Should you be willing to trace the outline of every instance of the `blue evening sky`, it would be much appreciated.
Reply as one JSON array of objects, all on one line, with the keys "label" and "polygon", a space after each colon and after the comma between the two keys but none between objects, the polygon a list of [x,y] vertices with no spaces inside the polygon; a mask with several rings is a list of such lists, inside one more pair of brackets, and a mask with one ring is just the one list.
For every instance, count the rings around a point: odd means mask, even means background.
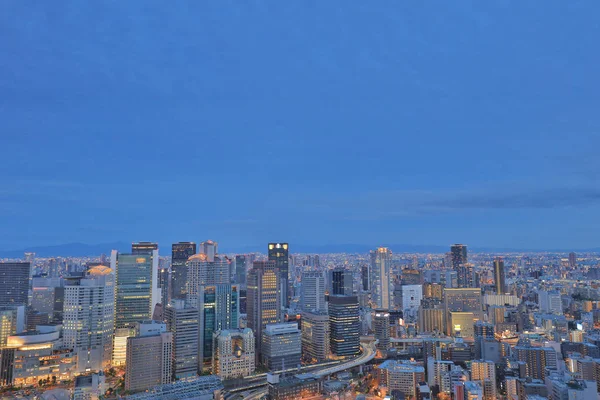
[{"label": "blue evening sky", "polygon": [[166,246],[173,241],[215,239],[225,248],[283,240],[298,244],[389,243],[445,245],[459,241],[474,246],[534,248],[581,248],[599,245],[600,219],[600,3],[596,1],[170,1],[34,1],[4,0],[0,2],[0,249],[17,249],[30,245],[155,240]]}]

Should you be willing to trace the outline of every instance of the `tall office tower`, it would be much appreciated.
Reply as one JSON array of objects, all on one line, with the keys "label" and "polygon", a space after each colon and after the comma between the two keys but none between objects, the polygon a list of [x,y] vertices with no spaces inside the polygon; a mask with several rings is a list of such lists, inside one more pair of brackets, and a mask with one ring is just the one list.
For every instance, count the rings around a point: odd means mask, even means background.
[{"label": "tall office tower", "polygon": [[135,242],[133,243],[132,244],[132,249],[131,254],[152,254],[152,251],[157,250],[158,252],[158,245],[157,243],[149,242]]},{"label": "tall office tower", "polygon": [[505,280],[504,261],[500,258],[496,258],[494,261],[494,274],[496,293],[499,294],[506,294],[506,284]]},{"label": "tall office tower", "polygon": [[167,326],[167,330],[173,334],[174,375],[176,379],[183,379],[196,376],[198,368],[199,315],[197,309],[186,306],[184,299],[173,299],[170,305],[165,308],[165,319]]},{"label": "tall office tower", "polygon": [[210,262],[214,261],[218,253],[218,243],[211,240],[207,240],[207,241],[201,243],[199,249],[199,253],[207,256],[207,260]]},{"label": "tall office tower", "polygon": [[321,271],[306,271],[302,273],[301,285],[302,285],[300,304],[303,311],[322,311],[326,310],[325,293],[325,274]]},{"label": "tall office tower", "polygon": [[552,347],[533,347],[528,344],[523,345],[518,344],[512,353],[516,355],[517,360],[525,363],[526,372],[526,376],[536,379],[544,380],[546,376],[546,368],[553,370],[557,370],[557,353]]},{"label": "tall office tower", "polygon": [[166,324],[150,320],[139,323],[136,330],[136,336],[127,338],[126,363],[125,386],[125,391],[142,391],[158,385],[171,384],[173,372],[172,363],[173,334],[166,331]]},{"label": "tall office tower", "polygon": [[272,324],[282,322],[281,307],[281,294],[280,275],[278,270],[274,261],[255,261],[252,269],[248,272],[247,281],[247,326],[252,329],[255,335],[257,348],[257,359],[260,359],[260,348],[262,340],[262,334],[263,330],[267,324]]},{"label": "tall office tower", "polygon": [[220,330],[238,329],[239,315],[239,290],[238,286],[228,283],[223,284],[209,285],[201,285],[198,289],[198,295],[197,308],[199,312],[198,365],[200,372],[210,369],[212,363],[213,349],[213,332]]},{"label": "tall office tower", "polygon": [[575,269],[576,267],[576,253],[572,252],[568,254],[569,265],[570,269]]},{"label": "tall office tower", "polygon": [[407,319],[415,321],[417,318],[417,312],[423,298],[422,285],[402,285],[402,308],[404,315],[404,319]]},{"label": "tall office tower", "polygon": [[385,357],[390,346],[390,315],[387,310],[377,309],[374,313],[372,321],[373,321],[373,328],[375,335],[375,339],[378,340],[377,348]]},{"label": "tall office tower", "polygon": [[237,329],[217,331],[213,333],[213,344],[212,373],[218,376],[222,379],[239,378],[248,376],[254,373],[255,369],[255,339],[252,330],[248,328]]},{"label": "tall office tower", "polygon": [[457,274],[457,284],[459,288],[468,288],[479,287],[474,269],[474,265],[469,263],[465,263],[458,266],[456,270]]},{"label": "tall office tower", "polygon": [[451,246],[451,259],[452,267],[455,271],[459,265],[468,263],[468,259],[467,246],[462,244],[455,244]]},{"label": "tall office tower", "polygon": [[27,305],[29,293],[31,265],[27,262],[0,262],[0,306],[13,305]]},{"label": "tall office tower", "polygon": [[168,267],[160,267],[158,273],[158,286],[160,290],[161,296],[160,301],[161,305],[165,306],[170,303],[171,283],[171,272]]},{"label": "tall office tower", "polygon": [[187,286],[186,301],[193,307],[197,307],[197,299],[199,287],[205,285],[230,284],[229,271],[229,260],[223,256],[213,256],[210,262],[209,257],[203,253],[199,253],[190,257],[187,262],[188,269],[187,276]]},{"label": "tall office tower", "polygon": [[446,333],[449,334],[455,331],[451,325],[450,312],[471,312],[475,320],[483,320],[481,288],[454,288],[452,289],[444,289],[444,313],[446,320]]},{"label": "tall office tower", "polygon": [[115,307],[115,278],[113,270],[105,266],[96,266],[89,269],[83,277],[67,278],[65,288],[63,323],[63,338],[65,346],[73,349],[77,355],[77,372],[82,373],[90,371],[101,371],[110,367],[113,348],[114,315]]},{"label": "tall office tower", "polygon": [[479,382],[483,390],[483,400],[496,400],[496,382],[495,363],[491,361],[478,360],[480,361],[473,361],[471,365],[471,380],[474,381]]},{"label": "tall office tower", "polygon": [[369,282],[370,276],[369,265],[363,265],[361,268],[361,282],[362,286],[361,286],[363,291],[368,291],[370,290],[370,286]]},{"label": "tall office tower", "polygon": [[171,276],[172,298],[184,299],[187,293],[186,288],[187,276],[188,268],[186,263],[190,257],[196,253],[196,243],[192,242],[180,242],[172,244]]},{"label": "tall office tower", "polygon": [[295,368],[300,366],[301,354],[301,334],[297,323],[279,323],[277,324],[270,324],[265,327],[262,337],[262,349],[261,356],[262,364],[271,371],[283,371],[290,368]]},{"label": "tall office tower", "polygon": [[235,280],[234,278],[235,283],[242,285],[246,284],[247,263],[247,259],[245,255],[236,255],[235,258]]},{"label": "tall office tower", "polygon": [[292,290],[290,282],[289,269],[289,247],[288,243],[268,243],[268,260],[275,262],[275,267],[279,270],[282,300],[281,302],[283,307],[289,307],[292,294]]},{"label": "tall office tower", "polygon": [[160,302],[161,295],[158,286],[158,250],[144,251],[137,249],[141,253],[135,254],[123,254],[113,250],[111,254],[111,268],[115,273],[116,295],[115,312],[115,328],[132,327],[134,323],[143,320],[149,320],[152,316],[155,305]]},{"label": "tall office tower", "polygon": [[348,296],[353,294],[353,282],[352,271],[341,268],[336,268],[330,271],[329,288],[329,293],[335,295],[346,295]]},{"label": "tall office tower", "polygon": [[377,306],[377,308],[389,309],[392,304],[391,293],[391,284],[392,278],[390,274],[392,259],[392,251],[384,247],[380,247],[376,250],[371,252],[372,292],[372,297],[374,302]]},{"label": "tall office tower", "polygon": [[330,343],[332,353],[338,356],[349,356],[358,354],[360,347],[360,339],[359,306],[357,296],[347,296],[329,295],[328,311],[330,320]]},{"label": "tall office tower", "polygon": [[309,362],[323,362],[329,358],[330,350],[330,334],[329,317],[327,312],[302,312],[301,320],[302,344],[302,353],[305,359]]},{"label": "tall office tower", "polygon": [[559,291],[539,291],[538,293],[539,307],[541,312],[556,314],[563,314],[563,311],[561,295]]},{"label": "tall office tower", "polygon": [[24,332],[25,328],[25,320],[26,316],[25,309],[26,305],[16,305],[12,306],[0,306],[0,348],[1,348],[7,345],[7,337]]}]

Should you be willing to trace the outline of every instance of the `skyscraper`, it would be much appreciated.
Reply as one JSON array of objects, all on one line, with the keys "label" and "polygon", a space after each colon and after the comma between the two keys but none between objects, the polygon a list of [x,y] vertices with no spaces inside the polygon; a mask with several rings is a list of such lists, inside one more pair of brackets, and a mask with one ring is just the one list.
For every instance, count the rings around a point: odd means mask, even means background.
[{"label": "skyscraper", "polygon": [[138,326],[136,336],[127,338],[125,386],[125,390],[130,391],[137,391],[146,390],[154,386],[171,383],[172,379],[172,352],[173,334],[166,331],[166,324],[149,320],[137,324]]},{"label": "skyscraper", "polygon": [[328,312],[302,312],[301,324],[302,342],[302,355],[310,362],[323,362],[329,357],[330,349],[330,326]]},{"label": "skyscraper", "polygon": [[158,252],[158,245],[157,243],[149,242],[135,242],[133,243],[132,244],[132,253],[130,254],[152,254],[152,251],[157,250]]},{"label": "skyscraper", "polygon": [[144,250],[136,249],[139,254],[123,254],[113,250],[111,254],[111,269],[115,271],[116,283],[115,324],[116,328],[132,327],[135,322],[151,319],[155,305],[160,302],[160,290],[158,286],[158,250]]},{"label": "skyscraper", "polygon": [[174,374],[176,379],[182,379],[196,376],[198,369],[199,314],[197,308],[186,307],[184,299],[173,299],[171,304],[165,308],[165,320],[167,324],[167,330],[173,334],[173,344]]},{"label": "skyscraper", "polygon": [[370,276],[369,265],[363,265],[361,268],[361,286],[363,291],[369,291],[370,289]]},{"label": "skyscraper", "polygon": [[544,380],[546,376],[546,368],[553,369],[553,370],[557,369],[557,355],[555,350],[550,347],[533,347],[527,344],[523,345],[518,344],[514,349],[514,353],[518,361],[526,362],[526,374],[532,378]]},{"label": "skyscraper", "polygon": [[353,295],[353,281],[352,272],[348,270],[341,268],[337,268],[330,271],[330,294],[337,295]]},{"label": "skyscraper", "polygon": [[89,269],[83,277],[66,278],[64,302],[63,323],[63,338],[65,347],[72,348],[77,355],[77,372],[82,373],[90,371],[102,371],[110,366],[113,347],[115,284],[114,271],[108,267],[99,265]]},{"label": "skyscraper", "polygon": [[404,319],[408,319],[417,320],[417,313],[423,297],[422,285],[402,285],[402,308],[404,315]]},{"label": "skyscraper", "polygon": [[285,369],[298,367],[300,365],[301,353],[301,334],[297,323],[279,323],[277,324],[268,324],[263,331],[262,342],[261,363],[271,371],[281,371]]},{"label": "skyscraper", "polygon": [[330,320],[330,341],[332,353],[338,356],[349,356],[357,354],[360,350],[359,311],[359,306],[357,296],[347,296],[329,295],[328,311]]},{"label": "skyscraper", "polygon": [[468,257],[467,246],[462,244],[455,244],[451,246],[451,256],[452,268],[456,271],[459,265],[464,264],[468,262]]},{"label": "skyscraper", "polygon": [[198,289],[198,303],[197,303],[199,323],[198,355],[199,371],[204,371],[209,369],[212,364],[213,348],[213,332],[221,330],[237,329],[239,317],[239,288],[235,285],[228,283],[223,284],[209,285],[200,285]]},{"label": "skyscraper", "polygon": [[262,333],[267,324],[273,324],[281,322],[281,276],[276,266],[275,261],[258,261],[253,263],[253,268],[248,272],[247,281],[247,321],[248,327],[252,329],[256,337],[257,351],[257,358],[260,357],[260,348],[262,340]]},{"label": "skyscraper", "polygon": [[496,293],[499,294],[506,294],[505,272],[504,269],[504,261],[500,258],[496,258],[494,261],[494,273]]},{"label": "skyscraper", "polygon": [[280,290],[282,298],[281,303],[283,307],[289,307],[291,296],[291,288],[289,272],[289,248],[288,243],[268,243],[268,257],[269,261],[273,261],[280,274],[280,282],[281,288]]},{"label": "skyscraper", "polygon": [[13,305],[28,305],[28,295],[30,284],[30,278],[31,267],[28,262],[0,262],[0,306]]},{"label": "skyscraper", "polygon": [[196,253],[196,243],[192,242],[179,242],[172,245],[171,276],[172,298],[183,299],[186,295],[187,269],[187,262],[190,257]]},{"label": "skyscraper", "polygon": [[371,262],[372,282],[371,289],[374,303],[377,305],[377,308],[389,309],[392,303],[391,294],[391,278],[390,274],[392,259],[392,251],[384,247],[380,247],[375,251],[371,251]]},{"label": "skyscraper", "polygon": [[450,251],[451,258],[452,268],[457,274],[457,283],[459,288],[473,287],[473,269],[466,266],[468,262],[467,250],[467,246],[462,244],[455,244],[451,246],[451,253]]},{"label": "skyscraper", "polygon": [[229,274],[229,265],[230,261],[224,256],[212,256],[212,261],[209,261],[209,256],[203,253],[199,253],[192,256],[188,259],[187,264],[188,269],[187,276],[187,288],[186,301],[193,307],[197,307],[197,299],[199,287],[205,285],[226,284],[230,283]]},{"label": "skyscraper", "polygon": [[301,296],[301,309],[304,311],[322,311],[326,310],[325,295],[325,277],[323,271],[306,271],[302,273],[302,279],[301,283],[302,287]]},{"label": "skyscraper", "polygon": [[568,258],[569,264],[570,269],[575,269],[576,265],[576,253],[572,252],[568,254]]},{"label": "skyscraper", "polygon": [[218,253],[218,243],[211,240],[206,240],[208,241],[203,242],[200,244],[199,253],[203,254],[207,256],[207,260],[210,262],[214,261],[214,260]]},{"label": "skyscraper", "polygon": [[236,255],[235,260],[235,280],[234,278],[235,283],[242,285],[246,284],[247,263],[247,259],[245,255]]},{"label": "skyscraper", "polygon": [[375,311],[373,317],[373,328],[375,335],[375,339],[378,340],[377,349],[381,351],[384,357],[390,346],[390,315],[388,311],[379,309]]}]

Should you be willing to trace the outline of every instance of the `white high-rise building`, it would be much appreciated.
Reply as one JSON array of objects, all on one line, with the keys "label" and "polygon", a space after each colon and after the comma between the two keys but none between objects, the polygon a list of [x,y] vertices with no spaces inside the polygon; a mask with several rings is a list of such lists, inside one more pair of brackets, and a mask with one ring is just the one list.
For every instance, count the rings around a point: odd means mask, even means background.
[{"label": "white high-rise building", "polygon": [[376,250],[371,252],[370,257],[371,255],[372,293],[372,299],[378,308],[383,309],[390,309],[393,300],[391,294],[390,286],[391,276],[390,276],[392,260],[392,251],[384,247],[380,247]]},{"label": "white high-rise building", "polygon": [[422,285],[402,285],[402,307],[405,320],[408,317],[416,320],[418,312],[419,307],[423,298]]},{"label": "white high-rise building", "polygon": [[64,302],[63,323],[63,338],[65,347],[74,349],[77,356],[77,372],[82,373],[90,371],[101,371],[110,367],[113,347],[114,315],[115,283],[114,271],[110,268],[102,265],[90,268],[84,277],[66,279]]},{"label": "white high-rise building", "polygon": [[307,312],[318,311],[325,311],[327,308],[325,301],[325,274],[321,271],[307,271],[302,273],[302,278],[301,305],[301,309]]},{"label": "white high-rise building", "polygon": [[191,307],[198,308],[198,291],[200,286],[222,284],[226,284],[230,283],[230,260],[223,256],[212,257],[212,262],[206,254],[200,253],[190,257],[187,262],[187,279],[186,288],[187,292],[186,301]]},{"label": "white high-rise building", "polygon": [[206,240],[208,241],[203,242],[200,244],[199,253],[202,254],[206,255],[209,262],[213,262],[218,253],[218,243],[211,240]]}]

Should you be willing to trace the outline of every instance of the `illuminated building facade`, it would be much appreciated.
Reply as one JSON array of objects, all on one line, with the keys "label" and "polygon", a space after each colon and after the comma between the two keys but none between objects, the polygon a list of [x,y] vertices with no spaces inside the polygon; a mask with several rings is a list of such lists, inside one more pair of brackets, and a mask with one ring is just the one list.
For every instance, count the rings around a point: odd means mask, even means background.
[{"label": "illuminated building facade", "polygon": [[255,370],[255,339],[252,330],[248,328],[236,329],[217,331],[213,335],[213,345],[214,349],[212,363],[212,372],[222,379],[237,378],[251,375]]},{"label": "illuminated building facade", "polygon": [[213,332],[221,330],[237,329],[239,317],[239,289],[237,285],[225,284],[199,286],[198,316],[199,320],[198,359],[198,367],[200,371],[210,370],[212,364],[213,348]]},{"label": "illuminated building facade", "polygon": [[116,328],[131,327],[138,321],[151,319],[155,305],[160,302],[160,290],[158,286],[158,250],[149,251],[138,249],[139,254],[127,254],[119,253],[114,249],[111,255],[111,269],[115,271],[116,281],[115,324]]},{"label": "illuminated building facade", "polygon": [[247,281],[247,321],[248,327],[252,329],[255,335],[257,348],[257,358],[260,356],[262,333],[267,324],[274,324],[282,322],[281,303],[281,293],[280,276],[279,271],[276,267],[275,261],[258,261],[253,263],[253,268],[248,272]]},{"label": "illuminated building facade", "polygon": [[390,281],[391,283],[391,275],[390,275],[392,260],[392,251],[384,247],[380,247],[376,250],[371,252],[371,286],[372,299],[378,308],[389,309],[392,304]]},{"label": "illuminated building facade", "polygon": [[360,337],[359,306],[357,296],[348,296],[330,295],[329,300],[330,338],[331,352],[338,356],[350,356],[358,354],[360,350]]},{"label": "illuminated building facade", "polygon": [[82,277],[66,279],[63,320],[63,338],[65,346],[74,349],[77,355],[77,372],[100,371],[110,367],[113,347],[114,315],[114,300],[115,296],[114,273],[109,267],[99,265],[91,268],[87,271],[86,275]]},{"label": "illuminated building facade", "polygon": [[291,296],[291,288],[289,272],[289,247],[288,243],[268,243],[268,260],[275,262],[275,268],[278,269],[280,277],[280,285],[281,287],[280,292],[282,297],[281,302],[282,306],[289,307]]},{"label": "illuminated building facade", "polygon": [[2,368],[0,372],[0,384],[17,386],[24,385],[37,385],[40,379],[46,379],[51,380],[52,376],[56,376],[58,380],[65,380],[72,379],[76,371],[77,357],[72,349],[66,348],[62,345],[61,330],[61,325],[38,326],[39,331],[31,331],[7,337],[7,347],[0,350],[0,364]]},{"label": "illuminated building facade", "polygon": [[271,371],[281,371],[285,369],[299,367],[301,358],[301,334],[297,323],[281,323],[277,324],[270,324],[265,327],[262,337],[262,351],[261,356],[263,365]]},{"label": "illuminated building facade", "polygon": [[301,330],[302,352],[304,358],[310,362],[322,362],[328,359],[330,354],[330,334],[329,317],[327,312],[303,312],[301,320]]},{"label": "illuminated building facade", "polygon": [[167,328],[173,335],[173,345],[174,373],[176,379],[182,379],[196,376],[198,370],[198,366],[199,314],[197,308],[186,307],[184,299],[173,299],[170,305],[165,308],[165,320],[167,324]]}]

